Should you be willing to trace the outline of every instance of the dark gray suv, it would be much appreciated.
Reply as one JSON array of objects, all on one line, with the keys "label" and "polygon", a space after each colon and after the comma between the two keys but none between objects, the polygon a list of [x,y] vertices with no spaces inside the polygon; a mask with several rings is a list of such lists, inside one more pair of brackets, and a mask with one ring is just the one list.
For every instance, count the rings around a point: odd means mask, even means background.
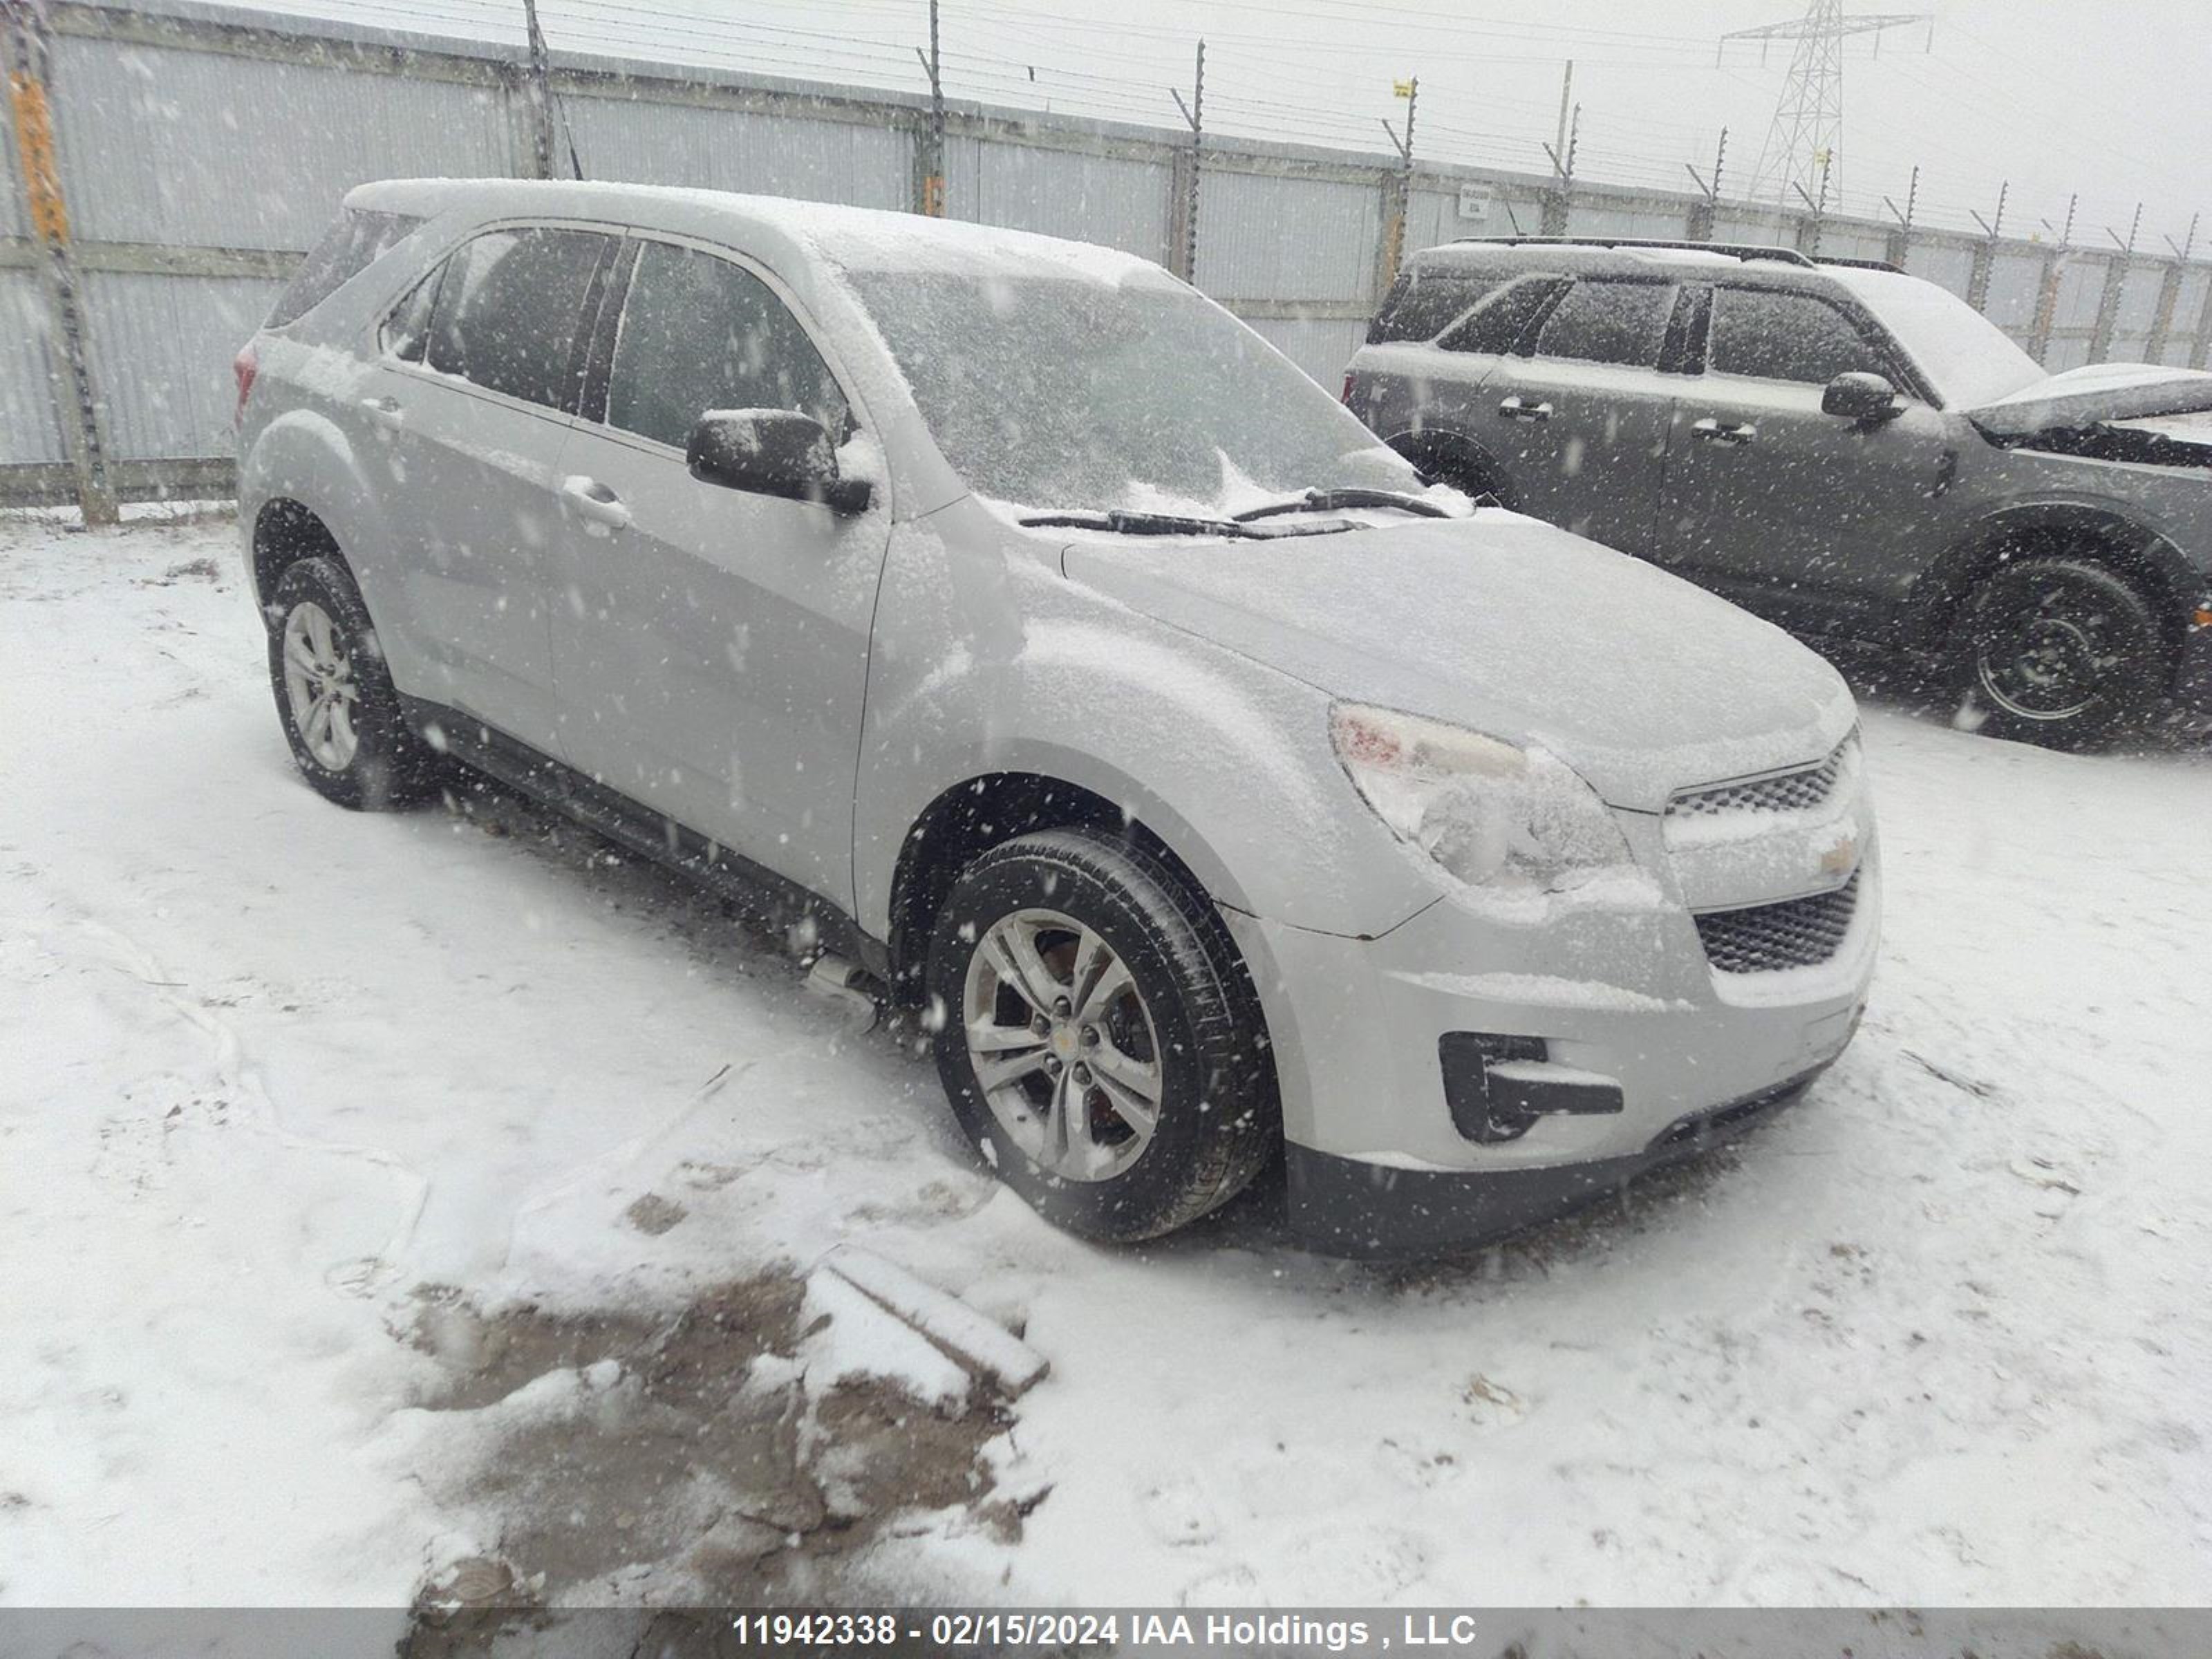
[{"label": "dark gray suv", "polygon": [[1782,248],[1516,239],[1462,241],[1417,253],[1392,288],[1346,379],[1346,404],[1428,474],[1666,566],[1802,633],[1871,641],[1928,655],[1956,677],[1966,714],[2000,734],[2069,747],[2090,746],[2167,698],[2212,712],[2212,374],[2147,365],[2101,364],[2051,376],[1996,327],[1944,289],[1888,267],[1811,258]]}]

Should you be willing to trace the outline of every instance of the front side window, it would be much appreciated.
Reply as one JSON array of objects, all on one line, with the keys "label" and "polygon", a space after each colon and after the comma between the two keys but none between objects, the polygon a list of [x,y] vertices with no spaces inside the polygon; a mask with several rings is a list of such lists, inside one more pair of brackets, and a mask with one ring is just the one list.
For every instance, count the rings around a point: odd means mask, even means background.
[{"label": "front side window", "polygon": [[600,233],[534,228],[490,232],[475,238],[451,257],[438,289],[424,356],[430,368],[520,399],[558,410],[573,410],[581,373],[577,342],[585,303],[598,263],[612,246],[612,239]]},{"label": "front side window", "polygon": [[1676,293],[1670,284],[1584,279],[1577,281],[1566,291],[1542,327],[1535,347],[1540,356],[1648,368],[1656,368]]},{"label": "front side window", "polygon": [[769,288],[751,272],[707,252],[647,241],[641,248],[612,355],[605,419],[610,425],[681,448],[702,415],[712,410],[759,409],[793,410],[811,416],[839,442],[848,430],[849,407],[836,381],[795,317]]},{"label": "front side window", "polygon": [[1851,321],[1833,306],[1815,295],[1788,291],[1722,288],[1714,294],[1708,349],[1709,367],[1718,373],[1822,386],[1845,372],[1891,373],[1881,352],[1863,338]]}]

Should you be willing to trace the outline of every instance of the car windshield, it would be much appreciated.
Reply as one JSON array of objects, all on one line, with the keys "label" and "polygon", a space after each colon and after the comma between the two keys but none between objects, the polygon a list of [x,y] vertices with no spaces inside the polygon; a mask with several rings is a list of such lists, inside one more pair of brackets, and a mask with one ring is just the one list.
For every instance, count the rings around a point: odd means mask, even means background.
[{"label": "car windshield", "polygon": [[1893,334],[1948,408],[1970,409],[2017,392],[2046,378],[2048,373],[1995,324],[1958,297],[1931,282],[1893,271],[1848,270],[1838,274]]},{"label": "car windshield", "polygon": [[945,458],[976,492],[1024,507],[1224,514],[1306,489],[1419,489],[1413,471],[1304,374],[1225,312],[1163,273],[1147,269],[1112,283],[1087,273],[867,270],[850,273]]}]

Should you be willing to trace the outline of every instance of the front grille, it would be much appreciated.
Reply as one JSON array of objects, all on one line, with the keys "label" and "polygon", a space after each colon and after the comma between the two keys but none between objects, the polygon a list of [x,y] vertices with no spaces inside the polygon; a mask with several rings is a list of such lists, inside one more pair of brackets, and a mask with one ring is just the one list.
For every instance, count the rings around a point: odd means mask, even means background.
[{"label": "front grille", "polygon": [[1778,811],[1803,810],[1819,805],[1831,796],[1848,763],[1856,738],[1848,738],[1818,767],[1777,776],[1740,783],[1723,785],[1678,795],[1669,801],[1665,811],[1668,817],[1716,815],[1744,811]]},{"label": "front grille", "polygon": [[1712,968],[1729,974],[1749,974],[1817,965],[1832,957],[1849,931],[1854,914],[1860,878],[1856,872],[1844,886],[1826,894],[1778,903],[1698,915],[1693,920]]}]

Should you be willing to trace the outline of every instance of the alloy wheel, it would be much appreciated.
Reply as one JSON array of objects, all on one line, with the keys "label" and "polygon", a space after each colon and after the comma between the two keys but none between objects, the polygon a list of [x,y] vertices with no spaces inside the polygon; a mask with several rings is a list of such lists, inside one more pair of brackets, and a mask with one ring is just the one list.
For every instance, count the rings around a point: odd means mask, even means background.
[{"label": "alloy wheel", "polygon": [[350,658],[327,611],[312,600],[301,600],[285,617],[283,642],[284,678],[290,716],[303,744],[317,763],[333,772],[343,772],[351,764],[359,745],[356,714],[359,694]]},{"label": "alloy wheel", "polygon": [[985,931],[969,960],[961,1014],[968,1053],[981,1091],[999,1125],[1029,1158],[1050,1174],[1077,1182],[1106,1181],[1123,1173],[1143,1155],[1158,1124],[1164,1073],[1152,1017],[1127,963],[1092,928],[1056,910],[1029,908],[1002,917]]}]

